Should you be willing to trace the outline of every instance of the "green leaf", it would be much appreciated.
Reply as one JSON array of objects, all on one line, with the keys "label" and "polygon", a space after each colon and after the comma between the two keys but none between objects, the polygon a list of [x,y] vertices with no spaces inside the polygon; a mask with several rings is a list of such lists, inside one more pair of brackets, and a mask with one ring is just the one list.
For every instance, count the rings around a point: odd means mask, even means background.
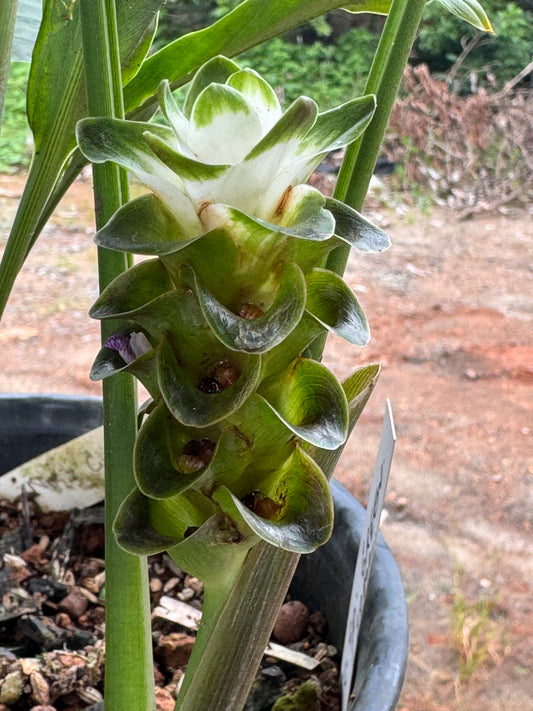
[{"label": "green leaf", "polygon": [[326,198],[326,208],[330,210],[335,220],[335,234],[341,239],[346,242],[351,246],[365,252],[380,252],[389,248],[391,243],[388,235],[365,218],[358,212],[349,206],[333,198]]},{"label": "green leaf", "polygon": [[264,398],[288,428],[305,441],[325,449],[336,449],[346,441],[348,424],[348,408],[345,393],[335,378],[325,366],[313,360],[297,357],[286,370],[262,382],[258,391]]},{"label": "green leaf", "polygon": [[[180,340],[179,349],[171,344],[168,338],[164,335],[158,349],[157,358],[159,382],[162,395],[172,415],[183,424],[195,427],[206,427],[220,421],[235,411],[243,404],[256,388],[260,374],[260,355],[246,355],[233,351],[225,351],[219,342],[206,351],[202,347],[202,340],[193,332],[187,340]],[[224,387],[213,386],[210,393],[201,384],[218,380],[216,370],[219,366],[226,367],[226,363],[231,375],[232,382]]]},{"label": "green leaf", "polygon": [[136,488],[125,500],[119,510],[114,523],[114,531],[119,545],[125,550],[134,554],[147,555],[155,554],[169,549],[184,541],[187,530],[200,528],[215,512],[215,508],[209,500],[198,492],[190,491],[163,501],[148,498]]},{"label": "green leaf", "polygon": [[142,261],[117,277],[106,287],[89,312],[92,318],[102,319],[120,316],[127,317],[136,313],[139,308],[152,301],[172,288],[172,282],[165,268],[159,259]]},{"label": "green leaf", "polygon": [[[136,440],[134,456],[134,470],[137,483],[142,493],[151,498],[160,499],[168,498],[181,493],[196,483],[200,478],[209,473],[211,465],[216,456],[216,450],[207,453],[206,439],[214,448],[219,434],[208,430],[198,430],[181,425],[171,415],[165,405],[161,403],[150,414],[141,427]],[[201,453],[202,445],[204,454],[201,458],[194,455],[194,451]],[[194,447],[193,442],[197,443],[196,451]]]},{"label": "green leaf", "polygon": [[246,523],[259,537],[277,547],[298,553],[309,553],[327,541],[331,533],[333,524],[333,508],[331,495],[327,481],[320,469],[312,459],[304,453],[300,447],[296,447],[291,455],[280,468],[264,476],[258,476],[252,492],[242,500],[233,495],[233,503]]},{"label": "green leaf", "polygon": [[[197,32],[183,36],[147,58],[138,74],[125,88],[126,111],[133,111],[141,107],[141,112],[153,105],[159,83],[164,79],[168,79],[174,89],[187,82],[198,68],[216,55],[233,57],[265,41],[345,4],[340,0],[268,0],[247,0],[211,26]],[[189,115],[194,100],[203,87],[211,81],[224,82],[235,69],[227,68],[225,77],[206,79],[186,101],[185,114]],[[360,11],[373,12],[383,12],[383,2],[369,0],[357,4]]]},{"label": "green leaf", "polygon": [[319,114],[316,122],[298,148],[298,154],[308,156],[330,152],[344,146],[358,138],[370,123],[376,107],[376,98],[372,95],[366,95],[352,100],[330,110]]},{"label": "green leaf", "polygon": [[343,9],[355,14],[358,13],[364,13],[387,14],[390,8],[391,0],[356,0],[343,5]]},{"label": "green leaf", "polygon": [[320,322],[353,345],[362,346],[366,345],[370,338],[370,329],[364,313],[355,296],[340,276],[328,270],[316,268],[306,276],[307,288],[307,296],[306,309]]},{"label": "green leaf", "polygon": [[[358,369],[341,384],[348,400],[349,414],[349,433],[353,429],[365,407],[376,385],[380,371],[380,366],[376,364],[371,364]],[[321,468],[329,480],[332,476],[344,448],[343,444],[337,450],[329,451],[312,446],[308,448],[307,452]]]},{"label": "green leaf", "polygon": [[453,14],[459,17],[480,30],[494,34],[493,28],[487,15],[481,4],[476,0],[437,0],[442,6]]},{"label": "green leaf", "polygon": [[[263,313],[253,318],[247,318],[236,314],[216,300],[190,267],[183,267],[188,273],[190,282],[197,296],[204,315],[214,332],[221,342],[230,349],[250,353],[261,353],[269,350],[283,341],[300,321],[305,307],[305,281],[301,271],[295,264],[283,264],[271,286],[272,292],[275,296],[269,308]],[[253,315],[254,306],[244,304],[249,307],[246,311]]]},{"label": "green leaf", "polygon": [[342,383],[348,402],[350,423],[350,430],[354,427],[368,400],[377,382],[381,368],[380,364],[371,364],[362,367],[357,370]]},{"label": "green leaf", "polygon": [[155,194],[150,193],[131,200],[118,210],[104,227],[96,233],[95,240],[97,245],[110,249],[146,255],[156,255],[160,256],[173,253],[194,242],[198,237],[190,238],[184,237],[174,216],[162,201]]}]

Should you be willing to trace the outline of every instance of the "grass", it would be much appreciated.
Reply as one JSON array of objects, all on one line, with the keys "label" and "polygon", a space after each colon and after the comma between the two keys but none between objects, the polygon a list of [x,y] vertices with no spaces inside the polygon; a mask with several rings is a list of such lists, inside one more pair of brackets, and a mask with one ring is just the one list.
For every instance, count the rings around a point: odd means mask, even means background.
[{"label": "grass", "polygon": [[460,587],[460,573],[456,575],[457,582],[452,609],[453,631],[454,646],[458,654],[459,672],[460,683],[467,682],[473,674],[490,661],[495,661],[502,656],[502,629],[497,619],[498,603],[494,600],[483,598],[471,602],[466,599]]}]

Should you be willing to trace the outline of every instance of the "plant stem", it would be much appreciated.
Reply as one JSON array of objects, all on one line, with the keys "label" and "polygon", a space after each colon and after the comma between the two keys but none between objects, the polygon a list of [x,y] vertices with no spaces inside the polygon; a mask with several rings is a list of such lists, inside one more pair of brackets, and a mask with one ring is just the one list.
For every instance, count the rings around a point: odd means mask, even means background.
[{"label": "plant stem", "polygon": [[276,548],[262,540],[252,548],[247,556],[231,593],[214,626],[210,631],[209,643],[205,647],[199,667],[178,699],[175,711],[240,711],[245,703],[278,613],[299,560],[299,555]]},{"label": "plant stem", "polygon": [[1,122],[3,110],[5,94],[9,73],[11,52],[17,5],[17,0],[4,0],[0,5],[0,27],[3,29],[0,33],[0,134],[1,132]]},{"label": "plant stem", "polygon": [[[362,209],[390,115],[418,28],[426,0],[393,0],[368,77],[364,94],[376,94],[377,106],[372,121],[361,137],[348,146],[339,175],[334,196],[359,211]],[[345,245],[337,248],[330,253],[324,267],[340,275],[344,273],[350,252],[350,245]],[[316,339],[305,354],[320,361],[325,346],[327,335]]]},{"label": "plant stem", "polygon": [[[120,374],[103,384],[106,487],[105,501],[106,593],[106,638],[105,711],[153,711],[155,707],[148,579],[146,558],[125,553],[117,545],[113,534],[112,525],[119,506],[134,486],[132,467],[133,449],[136,432],[136,399],[134,382],[130,375]],[[101,116],[123,116],[122,97],[114,0],[81,0],[82,33],[90,114]],[[117,166],[107,163],[93,167],[95,206],[97,226],[102,226],[127,198],[127,185]],[[121,253],[98,249],[100,290],[128,267],[132,260]],[[102,329],[103,340],[112,330],[114,325],[104,322]]]},{"label": "plant stem", "polygon": [[[366,196],[381,144],[392,109],[418,28],[426,0],[393,0],[380,40],[365,88],[365,93],[377,95],[377,108],[371,123],[362,136],[348,147],[340,172],[334,196],[356,209],[361,210]],[[338,248],[331,253],[326,264],[326,268],[343,275],[350,251],[348,246]]]}]

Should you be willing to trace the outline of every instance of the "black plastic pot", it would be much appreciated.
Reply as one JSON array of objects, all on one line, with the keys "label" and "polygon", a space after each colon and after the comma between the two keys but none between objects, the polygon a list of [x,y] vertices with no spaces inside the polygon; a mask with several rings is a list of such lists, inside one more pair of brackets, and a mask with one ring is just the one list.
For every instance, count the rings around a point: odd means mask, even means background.
[{"label": "black plastic pot", "polygon": [[[362,623],[356,667],[355,697],[349,711],[394,711],[404,679],[408,647],[408,628],[405,598],[399,570],[381,534],[376,551]],[[335,529],[330,541],[313,554],[302,558],[293,582],[292,593],[305,603],[323,612],[327,618],[332,643],[342,650],[355,561],[364,517],[364,509],[341,484],[333,480],[332,487],[335,503]],[[0,395],[0,474],[42,452],[98,426],[103,419],[100,399],[57,396],[18,396]]]}]

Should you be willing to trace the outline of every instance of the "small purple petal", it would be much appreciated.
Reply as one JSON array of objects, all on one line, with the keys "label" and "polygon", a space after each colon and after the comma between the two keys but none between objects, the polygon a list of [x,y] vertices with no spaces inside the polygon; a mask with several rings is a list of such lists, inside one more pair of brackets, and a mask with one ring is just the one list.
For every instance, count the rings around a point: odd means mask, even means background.
[{"label": "small purple petal", "polygon": [[110,349],[117,351],[125,362],[129,364],[148,351],[152,350],[152,347],[144,333],[140,332],[132,332],[131,334],[117,333],[113,334],[105,341],[104,346]]},{"label": "small purple petal", "polygon": [[125,362],[128,364],[134,361],[136,357],[131,348],[130,343],[130,337],[126,334],[117,333],[112,335],[105,341],[104,346],[110,349],[117,351]]}]

